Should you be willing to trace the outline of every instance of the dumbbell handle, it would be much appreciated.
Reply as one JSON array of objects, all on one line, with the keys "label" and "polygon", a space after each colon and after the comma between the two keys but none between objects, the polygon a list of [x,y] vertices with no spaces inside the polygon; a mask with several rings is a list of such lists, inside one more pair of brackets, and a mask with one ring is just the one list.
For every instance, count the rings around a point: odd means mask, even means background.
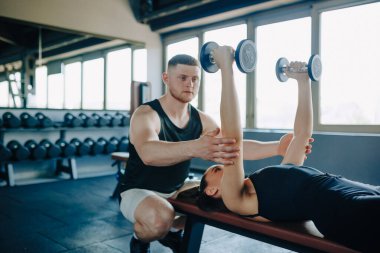
[{"label": "dumbbell handle", "polygon": [[209,59],[212,64],[216,64],[216,62],[213,56],[213,51],[211,51],[209,55]]},{"label": "dumbbell handle", "polygon": [[292,68],[288,66],[285,66],[281,67],[282,72],[285,72],[287,69],[289,72],[296,73],[307,73],[308,71],[308,66],[306,63],[306,66],[301,68],[298,70],[295,69],[297,68]]}]

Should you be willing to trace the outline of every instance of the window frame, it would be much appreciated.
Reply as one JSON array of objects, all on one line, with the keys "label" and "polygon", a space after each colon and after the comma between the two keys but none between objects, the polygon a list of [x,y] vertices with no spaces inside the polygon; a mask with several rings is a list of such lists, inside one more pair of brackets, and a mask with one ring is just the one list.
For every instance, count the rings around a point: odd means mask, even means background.
[{"label": "window frame", "polygon": [[[343,3],[339,0],[331,0],[312,3],[300,3],[289,6],[281,7],[271,10],[267,10],[249,14],[245,16],[195,28],[166,35],[162,35],[163,49],[163,71],[165,71],[166,53],[166,47],[170,44],[194,37],[198,37],[199,45],[199,51],[204,42],[203,35],[205,31],[231,26],[243,23],[247,23],[247,38],[256,41],[256,29],[259,26],[301,18],[307,17],[311,17],[311,54],[320,54],[321,49],[320,38],[321,27],[320,26],[320,17],[323,12],[341,9],[379,2],[379,0],[348,0]],[[312,94],[315,119],[314,122],[314,131],[328,132],[367,133],[380,133],[380,125],[342,125],[320,124],[320,92],[318,82],[317,85],[312,85]],[[264,129],[256,127],[256,102],[254,98],[256,94],[256,76],[255,71],[247,75],[247,84],[246,116],[246,129],[252,129],[261,131],[283,131],[283,129]],[[204,100],[206,95],[204,89],[204,71],[202,71],[201,78],[201,86],[198,94],[199,99],[198,103],[200,111],[204,109]],[[162,92],[165,93],[165,87],[163,86]]]},{"label": "window frame", "polygon": [[[79,108],[71,109],[65,108],[67,101],[64,93],[62,94],[63,98],[63,103],[62,108],[49,108],[49,103],[48,102],[49,99],[48,94],[46,98],[47,99],[46,106],[44,107],[27,106],[27,101],[25,101],[25,106],[18,107],[12,106],[8,100],[8,107],[0,107],[0,109],[32,109],[55,110],[72,110],[95,111],[115,111],[115,109],[109,109],[106,107],[107,103],[107,55],[108,53],[128,48],[131,49],[131,63],[130,67],[131,71],[131,77],[132,81],[134,80],[133,73],[134,64],[133,58],[134,56],[133,51],[141,49],[145,49],[146,47],[144,43],[138,43],[134,44],[130,43],[125,43],[120,45],[119,45],[85,53],[56,60],[54,62],[61,65],[61,72],[63,76],[64,88],[65,86],[64,65],[71,64],[71,63],[80,62],[81,66],[81,100]],[[88,60],[95,59],[98,58],[103,58],[104,66],[104,86],[103,101],[102,109],[83,109],[83,63]],[[128,109],[120,109],[119,111],[128,111]],[[48,92],[48,83],[46,89],[46,95]],[[42,65],[47,67],[48,63]],[[47,74],[48,79],[49,74]]]},{"label": "window frame", "polygon": [[[316,42],[314,46],[320,51],[321,46],[320,43],[320,33],[321,29],[320,24],[320,17],[323,12],[336,10],[353,7],[379,2],[378,0],[365,0],[359,1],[351,0],[347,0],[343,3],[338,0],[315,3],[312,9],[312,22],[313,26],[312,35],[316,37],[311,40]],[[319,87],[318,89],[313,89],[313,100],[318,101],[318,106],[314,106],[314,114],[318,115],[318,119],[315,124],[315,129],[319,131],[343,132],[362,133],[380,133],[380,125],[367,125],[363,124],[357,125],[351,125],[347,124],[343,125],[329,124],[320,124],[320,109],[319,105],[320,93]]]}]

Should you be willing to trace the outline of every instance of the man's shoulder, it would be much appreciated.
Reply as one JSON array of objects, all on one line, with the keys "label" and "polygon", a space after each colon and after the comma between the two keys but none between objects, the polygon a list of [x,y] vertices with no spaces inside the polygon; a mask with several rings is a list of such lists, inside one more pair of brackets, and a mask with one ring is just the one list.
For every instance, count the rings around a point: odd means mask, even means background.
[{"label": "man's shoulder", "polygon": [[154,121],[159,120],[159,118],[158,114],[153,108],[148,105],[142,105],[138,107],[133,114],[132,117],[131,121]]}]

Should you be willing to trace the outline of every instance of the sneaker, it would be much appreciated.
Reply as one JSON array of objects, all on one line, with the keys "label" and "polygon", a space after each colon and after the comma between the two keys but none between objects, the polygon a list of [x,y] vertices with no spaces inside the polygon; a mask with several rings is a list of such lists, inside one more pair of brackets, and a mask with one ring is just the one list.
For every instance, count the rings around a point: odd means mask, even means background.
[{"label": "sneaker", "polygon": [[146,243],[141,241],[137,239],[133,236],[130,242],[130,253],[150,253],[150,243]]},{"label": "sneaker", "polygon": [[163,239],[159,240],[158,241],[163,245],[170,248],[173,252],[174,253],[179,253],[183,236],[183,232],[184,231],[180,230],[177,232],[171,232],[169,231],[168,233]]}]

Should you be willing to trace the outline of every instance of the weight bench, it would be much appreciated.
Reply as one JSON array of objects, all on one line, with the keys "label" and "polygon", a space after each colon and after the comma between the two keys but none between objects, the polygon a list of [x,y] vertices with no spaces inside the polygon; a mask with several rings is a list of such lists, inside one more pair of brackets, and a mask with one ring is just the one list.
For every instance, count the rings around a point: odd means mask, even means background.
[{"label": "weight bench", "polygon": [[[123,169],[124,171],[127,162],[129,158],[129,153],[127,152],[113,152],[111,155],[111,159],[114,160],[112,167],[116,165],[117,167],[117,172],[116,176],[118,180],[120,176],[120,175],[124,173]],[[113,199],[117,197],[119,193],[119,185],[118,182],[112,194],[111,198],[113,198]]]},{"label": "weight bench", "polygon": [[275,222],[259,222],[246,218],[241,217],[232,213],[216,212],[206,212],[199,209],[196,205],[193,200],[179,198],[175,199],[168,199],[176,211],[187,215],[187,216],[181,253],[194,253],[199,252],[204,226],[208,225],[251,238],[294,251],[301,252],[319,252],[342,253],[360,253],[357,251],[346,247],[342,245],[323,238],[311,221],[301,222],[273,223]]}]

